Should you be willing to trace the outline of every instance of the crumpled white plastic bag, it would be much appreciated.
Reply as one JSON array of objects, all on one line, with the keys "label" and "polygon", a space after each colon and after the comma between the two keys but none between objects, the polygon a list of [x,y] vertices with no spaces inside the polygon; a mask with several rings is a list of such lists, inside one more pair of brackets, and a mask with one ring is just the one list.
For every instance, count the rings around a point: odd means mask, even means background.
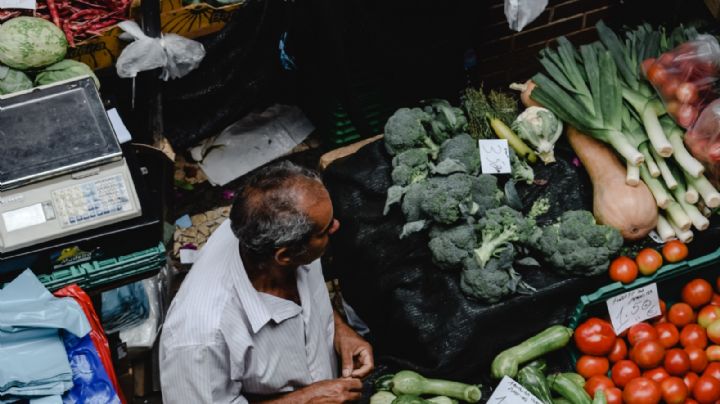
[{"label": "crumpled white plastic bag", "polygon": [[504,5],[504,12],[510,28],[516,31],[520,31],[527,25],[536,19],[544,10],[548,4],[548,0],[505,0]]},{"label": "crumpled white plastic bag", "polygon": [[162,34],[160,38],[147,37],[135,21],[123,21],[117,25],[126,32],[120,35],[120,39],[133,41],[123,50],[116,63],[118,76],[124,78],[135,78],[138,72],[162,68],[161,79],[165,81],[182,77],[198,67],[206,53],[202,43],[174,34]]}]

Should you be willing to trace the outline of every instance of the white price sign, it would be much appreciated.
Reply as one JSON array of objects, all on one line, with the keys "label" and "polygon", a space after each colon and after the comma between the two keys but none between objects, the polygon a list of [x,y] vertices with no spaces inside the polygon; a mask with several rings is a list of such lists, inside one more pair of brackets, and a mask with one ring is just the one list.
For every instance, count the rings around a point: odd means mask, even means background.
[{"label": "white price sign", "polygon": [[506,376],[501,381],[493,393],[488,400],[486,404],[542,404],[542,402],[521,385],[514,380]]},{"label": "white price sign", "polygon": [[618,335],[633,325],[654,317],[661,315],[658,292],[657,291],[657,284],[653,283],[644,287],[624,293],[609,299],[606,302],[612,325],[615,331]]},{"label": "white price sign", "polygon": [[508,143],[506,139],[479,139],[479,147],[481,163],[481,170],[483,174],[511,174],[511,167],[509,149]]},{"label": "white price sign", "polygon": [[36,0],[0,0],[0,9],[23,9],[36,10]]}]

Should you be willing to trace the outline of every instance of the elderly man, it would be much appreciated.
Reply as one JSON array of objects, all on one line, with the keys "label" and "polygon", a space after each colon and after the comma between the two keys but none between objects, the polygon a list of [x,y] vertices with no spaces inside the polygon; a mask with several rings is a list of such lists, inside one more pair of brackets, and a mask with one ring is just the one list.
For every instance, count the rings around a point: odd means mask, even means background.
[{"label": "elderly man", "polygon": [[[339,229],[328,193],[316,173],[285,161],[259,170],[244,179],[231,211],[230,218],[212,234],[172,303],[163,330],[160,345],[160,365],[163,399],[165,403],[341,403],[360,399],[361,381],[374,368],[371,346],[351,329],[332,308],[321,270],[319,258],[325,250],[329,236]],[[336,353],[340,356],[341,372],[339,376]]]}]

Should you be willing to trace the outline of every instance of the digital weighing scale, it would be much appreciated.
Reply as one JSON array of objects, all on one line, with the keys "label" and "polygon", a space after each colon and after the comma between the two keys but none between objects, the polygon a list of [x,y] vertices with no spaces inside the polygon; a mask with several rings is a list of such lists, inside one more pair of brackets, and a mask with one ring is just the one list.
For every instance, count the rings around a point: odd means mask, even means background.
[{"label": "digital weighing scale", "polygon": [[0,98],[0,254],[137,217],[142,213],[136,190],[127,163],[94,83],[89,77],[42,87]]}]

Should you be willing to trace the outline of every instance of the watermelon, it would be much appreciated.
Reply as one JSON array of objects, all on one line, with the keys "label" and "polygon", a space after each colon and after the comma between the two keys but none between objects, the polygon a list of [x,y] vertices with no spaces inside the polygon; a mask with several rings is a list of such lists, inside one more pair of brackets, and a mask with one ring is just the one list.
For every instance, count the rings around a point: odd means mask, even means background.
[{"label": "watermelon", "polygon": [[24,70],[42,67],[55,63],[63,59],[66,53],[68,44],[64,33],[52,23],[40,18],[20,16],[12,19],[0,26],[0,62],[12,68]]}]

